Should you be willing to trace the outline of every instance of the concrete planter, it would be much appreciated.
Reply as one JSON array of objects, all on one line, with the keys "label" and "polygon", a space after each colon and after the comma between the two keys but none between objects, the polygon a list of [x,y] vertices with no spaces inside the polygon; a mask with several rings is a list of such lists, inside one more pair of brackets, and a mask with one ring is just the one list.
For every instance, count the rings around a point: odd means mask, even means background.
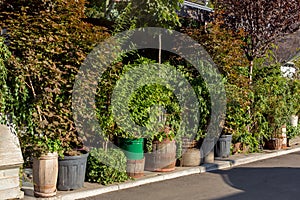
[{"label": "concrete planter", "polygon": [[201,163],[201,156],[200,149],[192,148],[194,149],[188,149],[183,153],[182,158],[182,166],[187,167],[199,166]]},{"label": "concrete planter", "polygon": [[214,163],[214,147],[215,143],[214,138],[205,138],[201,146],[200,151],[202,160],[201,162],[206,164],[213,163]]},{"label": "concrete planter", "polygon": [[18,199],[23,198],[24,194],[20,189],[20,180],[19,173],[20,167],[23,163],[23,159],[19,143],[17,136],[10,132],[9,128],[4,125],[0,125],[0,139],[1,137],[0,144],[0,199]]}]

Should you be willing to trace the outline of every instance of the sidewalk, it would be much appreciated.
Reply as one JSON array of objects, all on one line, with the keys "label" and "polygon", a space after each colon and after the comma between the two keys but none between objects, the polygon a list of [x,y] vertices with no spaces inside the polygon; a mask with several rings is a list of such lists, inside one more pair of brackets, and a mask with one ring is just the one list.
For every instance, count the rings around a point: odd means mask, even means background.
[{"label": "sidewalk", "polygon": [[[275,151],[265,150],[261,153],[256,153],[244,155],[245,154],[239,154],[233,155],[228,158],[224,159],[216,159],[214,163],[210,164],[203,164],[197,167],[177,167],[175,171],[166,173],[150,172],[146,171],[144,177],[136,179],[132,181],[105,186],[94,183],[84,183],[84,187],[80,189],[72,191],[58,191],[56,197],[48,198],[46,200],[71,200],[88,197],[119,190],[138,186],[150,183],[171,179],[183,176],[211,171],[221,169],[225,169],[240,165],[274,157],[288,154],[300,151],[300,136],[290,141],[291,147],[288,147],[287,149]],[[33,187],[31,183],[25,182],[23,185],[22,189],[25,195],[23,200],[33,200],[37,199],[42,200],[45,198],[35,198],[33,195]]]}]

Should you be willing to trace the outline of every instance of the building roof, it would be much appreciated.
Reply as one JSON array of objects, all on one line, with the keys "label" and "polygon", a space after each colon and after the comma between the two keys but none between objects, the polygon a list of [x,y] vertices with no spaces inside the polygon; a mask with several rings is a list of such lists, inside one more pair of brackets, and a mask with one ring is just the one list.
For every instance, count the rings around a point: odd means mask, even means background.
[{"label": "building roof", "polygon": [[[188,1],[184,1],[183,6],[187,6],[193,8],[195,8],[201,10],[207,11],[209,12],[213,12],[213,9],[206,6],[206,3],[203,3],[203,1],[198,1],[194,2]],[[204,2],[206,2],[205,0]]]},{"label": "building roof", "polygon": [[283,63],[294,60],[299,57],[300,57],[300,28],[299,30],[291,34],[289,34],[281,38],[274,43],[278,46],[278,48],[275,52],[280,62]]}]

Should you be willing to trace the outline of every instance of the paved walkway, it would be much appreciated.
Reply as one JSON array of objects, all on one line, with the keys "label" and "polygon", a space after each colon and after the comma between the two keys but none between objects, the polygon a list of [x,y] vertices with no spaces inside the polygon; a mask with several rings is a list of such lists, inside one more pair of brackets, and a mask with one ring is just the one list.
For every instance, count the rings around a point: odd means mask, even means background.
[{"label": "paved walkway", "polygon": [[[204,164],[200,166],[196,167],[177,167],[175,171],[166,173],[149,172],[145,172],[145,176],[141,178],[132,181],[128,181],[124,183],[114,184],[108,186],[104,186],[97,184],[85,183],[83,188],[77,190],[71,191],[58,191],[57,196],[52,198],[47,198],[50,200],[72,200],[76,199],[89,197],[120,190],[134,187],[147,184],[176,178],[194,174],[197,174],[220,169],[227,169],[232,167],[257,161],[275,157],[292,153],[300,151],[300,137],[291,140],[291,147],[284,150],[274,151],[266,150],[261,153],[245,154],[239,154],[233,155],[226,159],[218,159],[212,164]],[[22,188],[25,193],[24,200],[31,200],[38,199],[33,196],[33,189],[32,184],[28,183],[24,183]],[[39,199],[44,199],[42,198],[37,198]]]}]

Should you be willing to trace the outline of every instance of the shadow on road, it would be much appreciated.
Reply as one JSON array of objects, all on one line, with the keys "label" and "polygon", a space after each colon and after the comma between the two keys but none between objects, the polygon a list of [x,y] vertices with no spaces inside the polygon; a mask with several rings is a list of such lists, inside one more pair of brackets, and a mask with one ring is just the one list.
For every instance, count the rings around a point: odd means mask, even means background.
[{"label": "shadow on road", "polygon": [[226,183],[232,187],[236,188],[243,191],[243,192],[233,195],[225,197],[218,198],[224,200],[242,200],[246,199],[257,200],[264,200],[291,199],[300,199],[300,169],[298,168],[279,167],[275,168],[247,168],[243,167],[239,168],[234,168],[229,170],[221,171],[222,170],[211,172],[221,175],[223,179]]}]

